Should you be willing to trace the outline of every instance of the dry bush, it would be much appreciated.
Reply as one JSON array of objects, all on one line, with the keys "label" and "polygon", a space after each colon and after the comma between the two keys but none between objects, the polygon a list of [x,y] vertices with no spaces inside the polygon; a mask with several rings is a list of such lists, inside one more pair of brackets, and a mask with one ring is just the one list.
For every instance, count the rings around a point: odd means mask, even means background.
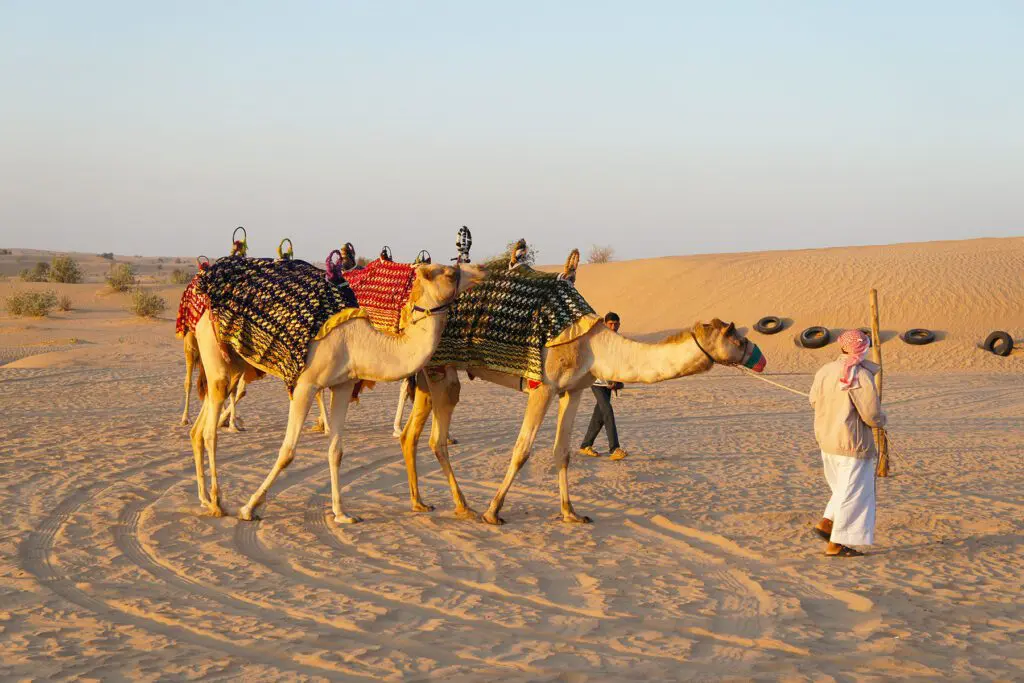
[{"label": "dry bush", "polygon": [[111,252],[107,252],[103,253],[97,255],[100,257],[109,260],[113,261],[114,259],[114,254]]},{"label": "dry bush", "polygon": [[136,275],[134,269],[131,264],[125,263],[111,264],[110,271],[106,277],[107,282],[110,287],[116,291],[125,292],[133,288],[137,283]]},{"label": "dry bush", "polygon": [[170,283],[180,285],[189,283],[194,275],[190,271],[176,268],[171,272],[170,279]]},{"label": "dry bush", "polygon": [[43,317],[59,304],[55,291],[47,290],[38,292],[28,291],[15,292],[6,298],[6,308],[11,315],[18,316],[26,316]]},{"label": "dry bush", "polygon": [[35,266],[31,269],[25,269],[21,271],[20,276],[23,281],[30,282],[44,282],[49,279],[50,271],[50,264],[43,262],[37,262]]},{"label": "dry bush", "polygon": [[612,246],[608,245],[603,246],[594,244],[590,248],[587,259],[587,263],[594,264],[607,263],[613,260],[614,256],[614,249]]},{"label": "dry bush", "polygon": [[57,309],[60,311],[70,311],[72,308],[72,302],[70,297],[67,294],[58,296],[57,305]]},{"label": "dry bush", "polygon": [[55,256],[49,271],[49,279],[54,282],[65,283],[80,283],[83,278],[83,273],[78,263],[73,259],[67,256]]},{"label": "dry bush", "polygon": [[151,293],[139,288],[134,291],[132,295],[132,301],[129,310],[138,316],[143,317],[152,317],[163,311],[166,307],[166,301],[157,294]]},{"label": "dry bush", "polygon": [[1,249],[0,250],[0,255],[12,255],[12,252],[13,253],[11,249],[3,248]]},{"label": "dry bush", "polygon": [[[505,249],[501,254],[487,258],[482,263],[483,267],[488,268],[507,266],[519,240],[508,242]],[[538,252],[533,244],[527,242],[527,253],[521,262],[529,266],[534,266]]]}]

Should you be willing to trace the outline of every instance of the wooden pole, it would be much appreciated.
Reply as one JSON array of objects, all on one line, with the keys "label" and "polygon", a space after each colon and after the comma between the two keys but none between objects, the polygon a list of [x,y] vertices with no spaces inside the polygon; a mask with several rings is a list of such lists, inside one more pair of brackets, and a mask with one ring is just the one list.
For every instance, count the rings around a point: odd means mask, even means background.
[{"label": "wooden pole", "polygon": [[[879,320],[877,290],[871,288],[870,293],[871,325],[872,337],[871,353],[873,362],[879,365],[879,371],[875,378],[876,389],[880,400],[882,396],[883,380],[881,349],[881,342],[879,334]],[[874,432],[879,458],[876,471],[876,475],[880,477],[887,477],[889,472],[888,455],[888,442],[886,438],[884,429],[875,428]]]}]

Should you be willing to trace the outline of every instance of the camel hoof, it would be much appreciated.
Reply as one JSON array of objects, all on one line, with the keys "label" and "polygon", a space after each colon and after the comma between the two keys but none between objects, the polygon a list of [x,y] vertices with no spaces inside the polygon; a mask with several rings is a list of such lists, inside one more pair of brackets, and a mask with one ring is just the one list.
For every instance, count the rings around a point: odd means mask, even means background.
[{"label": "camel hoof", "polygon": [[231,425],[225,429],[226,431],[232,433],[240,433],[246,431],[245,428],[238,425]]},{"label": "camel hoof", "polygon": [[318,421],[309,431],[322,433],[326,432],[324,423]]},{"label": "camel hoof", "polygon": [[465,507],[460,509],[456,509],[455,516],[460,519],[478,520],[481,518],[479,513],[472,509],[473,508]]},{"label": "camel hoof", "polygon": [[259,519],[259,517],[253,514],[253,510],[248,507],[241,507],[238,513],[238,518],[243,521],[255,521]]},{"label": "camel hoof", "polygon": [[219,504],[213,504],[206,507],[211,517],[223,517],[225,513]]},{"label": "camel hoof", "polygon": [[343,515],[335,515],[334,519],[337,524],[354,524],[358,523],[362,521],[360,517],[341,514]]},{"label": "camel hoof", "polygon": [[459,441],[456,439],[452,437],[448,437],[447,441],[447,445],[458,445]]},{"label": "camel hoof", "polygon": [[190,424],[190,420],[187,416],[183,416],[180,420],[180,425],[184,426]]},{"label": "camel hoof", "polygon": [[400,439],[402,435],[401,431],[396,430],[392,432],[392,436],[393,438]]},{"label": "camel hoof", "polygon": [[492,525],[499,526],[505,524],[505,520],[504,520],[495,514],[490,512],[488,512],[483,515],[481,519],[486,523]]},{"label": "camel hoof", "polygon": [[427,504],[421,503],[413,503],[411,507],[413,512],[430,512],[434,510],[435,506]]},{"label": "camel hoof", "polygon": [[563,522],[568,523],[587,524],[592,523],[592,519],[588,516],[582,516],[575,513],[568,514],[563,514]]}]

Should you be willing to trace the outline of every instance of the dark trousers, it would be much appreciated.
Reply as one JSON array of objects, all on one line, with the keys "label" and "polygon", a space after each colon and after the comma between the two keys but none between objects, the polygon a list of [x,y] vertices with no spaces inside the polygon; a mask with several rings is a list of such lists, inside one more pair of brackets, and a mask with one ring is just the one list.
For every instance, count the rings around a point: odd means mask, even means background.
[{"label": "dark trousers", "polygon": [[613,451],[619,447],[619,443],[614,414],[611,403],[612,392],[610,388],[602,386],[591,386],[596,402],[592,417],[581,447],[592,447],[597,436],[603,427],[605,428],[609,444],[609,450]]}]

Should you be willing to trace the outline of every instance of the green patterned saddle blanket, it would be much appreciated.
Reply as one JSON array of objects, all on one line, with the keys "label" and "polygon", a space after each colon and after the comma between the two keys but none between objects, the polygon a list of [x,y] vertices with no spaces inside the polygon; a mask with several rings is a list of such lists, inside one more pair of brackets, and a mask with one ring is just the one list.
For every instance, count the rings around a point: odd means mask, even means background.
[{"label": "green patterned saddle blanket", "polygon": [[480,367],[538,381],[542,379],[543,370],[541,364],[542,349],[573,341],[590,330],[600,319],[571,282],[558,279],[557,274],[541,273],[522,265],[512,271],[496,270],[480,283],[457,297],[451,308],[439,346],[428,366],[450,365],[461,368]]},{"label": "green patterned saddle blanket", "polygon": [[212,320],[220,344],[226,344],[254,367],[284,379],[290,394],[305,366],[309,344],[343,319],[365,315],[358,307],[354,294],[346,281],[336,284],[326,279],[325,272],[302,260],[251,259],[238,256],[230,256],[217,260],[204,274],[197,286],[199,293],[208,296]]}]

